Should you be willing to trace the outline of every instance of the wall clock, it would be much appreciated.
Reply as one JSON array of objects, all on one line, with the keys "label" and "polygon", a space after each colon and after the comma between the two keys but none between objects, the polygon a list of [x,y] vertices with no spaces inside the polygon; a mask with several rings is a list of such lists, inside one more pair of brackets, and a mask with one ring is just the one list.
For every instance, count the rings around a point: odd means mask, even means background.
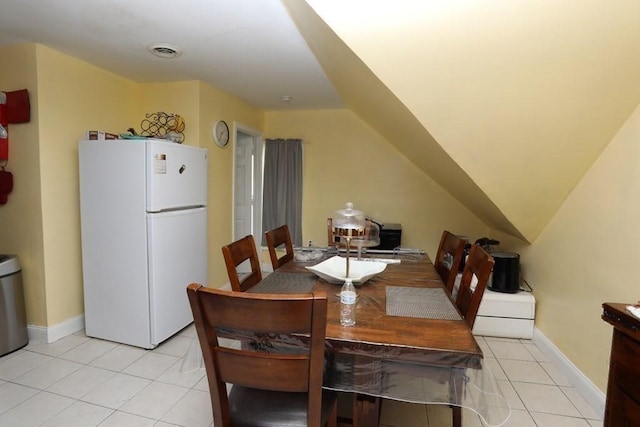
[{"label": "wall clock", "polygon": [[230,137],[228,124],[223,120],[218,120],[213,124],[212,131],[212,136],[216,145],[220,147],[224,147],[228,144]]}]

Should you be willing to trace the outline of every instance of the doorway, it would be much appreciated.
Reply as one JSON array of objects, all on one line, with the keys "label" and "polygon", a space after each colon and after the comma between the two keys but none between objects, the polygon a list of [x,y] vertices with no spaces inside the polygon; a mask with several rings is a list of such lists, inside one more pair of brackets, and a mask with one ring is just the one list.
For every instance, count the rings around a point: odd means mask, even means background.
[{"label": "doorway", "polygon": [[234,126],[235,140],[234,151],[233,203],[233,219],[234,223],[233,238],[237,240],[249,234],[253,234],[259,254],[260,252],[262,237],[262,184],[263,152],[263,141],[262,134],[256,130],[236,122]]}]

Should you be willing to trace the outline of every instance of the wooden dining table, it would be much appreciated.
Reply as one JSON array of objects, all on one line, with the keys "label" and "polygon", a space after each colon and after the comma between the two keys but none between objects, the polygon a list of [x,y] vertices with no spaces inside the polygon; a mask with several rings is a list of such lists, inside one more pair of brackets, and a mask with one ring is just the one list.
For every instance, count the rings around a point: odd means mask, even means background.
[{"label": "wooden dining table", "polygon": [[[500,425],[509,417],[509,408],[501,394],[493,377],[483,363],[483,353],[472,333],[460,314],[427,255],[395,260],[393,255],[368,255],[378,258],[387,256],[385,269],[362,284],[356,285],[358,295],[355,310],[355,326],[341,326],[340,319],[339,283],[330,283],[305,268],[323,261],[304,262],[294,261],[285,264],[254,287],[251,292],[289,293],[294,292],[325,291],[328,297],[328,308],[326,332],[327,360],[324,388],[354,393],[351,426],[378,426],[382,399],[392,399],[420,403],[439,403],[457,407],[466,407],[478,413],[488,425]],[[484,393],[471,395],[478,387],[486,389],[489,382],[489,389]],[[462,422],[454,416],[454,426]]]}]

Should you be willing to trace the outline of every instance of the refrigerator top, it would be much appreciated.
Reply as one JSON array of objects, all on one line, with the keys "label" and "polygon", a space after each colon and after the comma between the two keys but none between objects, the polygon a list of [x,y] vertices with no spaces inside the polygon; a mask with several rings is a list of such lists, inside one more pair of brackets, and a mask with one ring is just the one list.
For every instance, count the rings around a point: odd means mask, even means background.
[{"label": "refrigerator top", "polygon": [[81,160],[81,169],[91,173],[86,175],[94,181],[90,187],[88,182],[81,182],[81,187],[100,188],[102,193],[118,192],[118,199],[131,205],[139,206],[148,212],[159,212],[207,205],[208,183],[208,153],[207,149],[157,139],[137,140],[118,139],[105,141],[93,140],[82,140],[79,144],[79,152]]}]

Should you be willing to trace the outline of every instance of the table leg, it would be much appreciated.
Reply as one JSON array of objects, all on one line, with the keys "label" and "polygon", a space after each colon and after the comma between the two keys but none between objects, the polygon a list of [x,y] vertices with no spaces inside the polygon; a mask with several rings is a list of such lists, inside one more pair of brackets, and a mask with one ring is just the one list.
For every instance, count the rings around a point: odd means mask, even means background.
[{"label": "table leg", "polygon": [[458,406],[462,404],[465,383],[464,380],[464,370],[458,369],[453,369],[452,376],[449,381],[450,389],[450,397],[456,405],[450,405],[452,412],[452,427],[462,427],[462,406]]},{"label": "table leg", "polygon": [[353,401],[353,426],[356,427],[360,426],[363,427],[371,427],[378,426],[379,422],[381,403],[380,398],[359,394],[354,394]]}]

